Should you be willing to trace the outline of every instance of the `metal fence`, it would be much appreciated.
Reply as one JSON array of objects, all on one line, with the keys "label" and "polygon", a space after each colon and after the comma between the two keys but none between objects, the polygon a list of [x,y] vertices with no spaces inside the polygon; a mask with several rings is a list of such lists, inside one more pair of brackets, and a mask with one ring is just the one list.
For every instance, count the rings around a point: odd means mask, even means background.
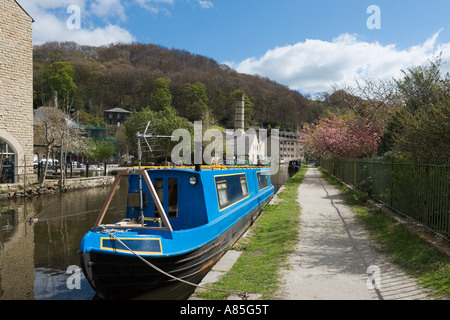
[{"label": "metal fence", "polygon": [[368,195],[439,234],[450,239],[450,209],[449,205],[450,195],[450,161],[446,160],[429,163],[414,163],[390,162],[370,159],[351,159],[347,160],[327,159],[321,159],[319,165],[342,181],[360,191],[368,193]]},{"label": "metal fence", "polygon": [[[0,186],[3,184],[12,184],[16,183],[21,184],[38,181],[44,172],[44,164],[40,163],[27,166],[17,166],[13,163],[3,164],[0,174]],[[67,163],[63,170],[65,170],[65,174],[66,178],[79,177],[104,176],[108,175],[108,169],[109,165],[103,163],[101,169],[98,164],[90,164],[88,163],[84,164],[82,169],[77,169],[69,163]],[[61,173],[61,165],[48,165],[47,178],[57,178]]]}]

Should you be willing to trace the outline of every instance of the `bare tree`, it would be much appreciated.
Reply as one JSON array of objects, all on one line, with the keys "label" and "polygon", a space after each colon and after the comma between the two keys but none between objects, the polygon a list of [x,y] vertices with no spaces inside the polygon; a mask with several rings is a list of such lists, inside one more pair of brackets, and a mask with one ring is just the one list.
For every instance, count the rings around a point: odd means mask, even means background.
[{"label": "bare tree", "polygon": [[56,147],[59,140],[59,136],[58,132],[60,127],[64,125],[64,118],[60,110],[54,107],[42,107],[35,111],[34,128],[34,144],[39,146],[44,149],[46,155],[46,159],[43,172],[40,177],[39,183],[41,187],[45,184],[45,179],[48,169],[49,159],[52,148]]},{"label": "bare tree", "polygon": [[65,155],[69,152],[83,153],[87,147],[86,139],[83,135],[83,129],[63,114],[60,109],[53,107],[42,107],[35,112],[34,133],[35,144],[41,146],[45,151],[47,160],[45,163],[44,170],[39,182],[41,186],[44,184],[48,168],[49,159],[52,148],[58,147],[60,150],[60,164],[61,174],[60,187],[64,189],[66,180],[65,173],[66,159]]},{"label": "bare tree", "polygon": [[395,81],[391,80],[378,80],[367,78],[355,80],[355,85],[340,88],[333,86],[334,91],[332,99],[337,106],[340,112],[345,113],[349,112],[354,115],[357,119],[365,123],[371,123],[383,129],[385,128],[391,116],[399,104],[399,99],[397,93]]}]

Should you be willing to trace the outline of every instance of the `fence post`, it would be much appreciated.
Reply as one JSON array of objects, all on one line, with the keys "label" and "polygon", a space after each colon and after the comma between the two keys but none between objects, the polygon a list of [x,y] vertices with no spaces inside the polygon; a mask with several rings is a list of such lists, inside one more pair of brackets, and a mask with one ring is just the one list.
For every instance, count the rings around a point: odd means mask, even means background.
[{"label": "fence post", "polygon": [[391,209],[393,207],[393,203],[394,187],[394,161],[392,158],[391,163],[391,186],[390,190],[391,188],[390,193],[391,193],[390,198],[390,205]]},{"label": "fence post", "polygon": [[26,157],[24,154],[24,195],[26,195],[26,174],[27,166]]}]

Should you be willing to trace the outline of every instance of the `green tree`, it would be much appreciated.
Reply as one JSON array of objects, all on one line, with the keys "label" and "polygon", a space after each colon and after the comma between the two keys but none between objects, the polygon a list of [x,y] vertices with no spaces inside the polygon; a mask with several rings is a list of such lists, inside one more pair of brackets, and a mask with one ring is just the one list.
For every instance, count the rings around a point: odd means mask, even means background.
[{"label": "green tree", "polygon": [[85,155],[92,160],[106,161],[112,156],[115,154],[116,150],[114,143],[111,142],[106,140],[101,140],[97,141],[93,140],[89,140],[89,151]]},{"label": "green tree", "polygon": [[136,135],[138,132],[143,133],[145,129],[148,122],[151,121],[155,121],[157,118],[157,112],[153,111],[148,107],[147,107],[140,111],[133,111],[130,115],[129,119],[124,123],[125,129],[125,133],[127,141],[130,147],[130,152],[137,152],[137,142]]},{"label": "green tree", "polygon": [[73,80],[74,76],[74,69],[71,63],[67,62],[55,62],[46,69],[45,74],[48,84],[52,91],[56,91],[58,94],[58,99],[62,102],[62,106],[65,113],[68,114],[70,110],[73,103],[73,98],[76,91],[77,87]]},{"label": "green tree", "polygon": [[392,150],[398,155],[403,155],[418,160],[441,158],[450,158],[450,151],[448,147],[450,144],[450,85],[448,79],[449,75],[443,76],[440,70],[441,61],[439,57],[438,59],[427,66],[410,68],[404,72],[404,77],[400,80],[396,81],[401,99],[403,103],[400,109],[392,119],[385,136],[391,137]]},{"label": "green tree", "polygon": [[179,90],[177,97],[176,107],[179,111],[181,116],[185,117],[191,121],[203,120],[205,118],[209,117],[210,111],[209,106],[208,108],[209,100],[206,90],[206,86],[200,82],[193,83],[185,83]]},{"label": "green tree", "polygon": [[[173,107],[169,106],[158,112],[156,112],[147,107],[140,111],[135,111],[134,110],[125,124],[125,132],[130,148],[130,152],[137,154],[137,133],[143,133],[149,121],[150,123],[148,134],[154,134],[158,136],[171,136],[176,129],[187,129],[193,138],[193,125],[185,118],[181,117],[176,114],[176,111]],[[167,159],[171,154],[172,148],[179,143],[168,138],[158,139],[147,138],[154,156],[163,156]],[[141,141],[141,145],[145,148],[147,144],[143,141]]]},{"label": "green tree", "polygon": [[154,88],[149,97],[148,102],[148,106],[151,110],[156,111],[161,111],[168,107],[170,107],[172,103],[172,95],[170,91],[169,83],[170,81],[166,79],[162,78],[158,78],[153,82]]},{"label": "green tree", "polygon": [[86,126],[105,126],[106,124],[103,118],[100,117],[96,114],[91,114],[83,110],[81,110],[74,116],[78,118],[80,124]]},{"label": "green tree", "polygon": [[444,99],[448,98],[448,89],[445,77],[444,78],[440,70],[442,62],[439,56],[435,61],[431,61],[429,66],[421,66],[409,68],[406,71],[402,70],[404,77],[401,79],[396,81],[401,98],[408,111],[413,113],[418,110],[428,108],[429,106],[439,104]]},{"label": "green tree", "polygon": [[[159,119],[156,123],[156,134],[163,136],[171,136],[174,131],[178,129],[185,129],[189,131],[191,136],[191,150],[193,150],[193,125],[185,118],[181,117],[176,114],[176,110],[172,107],[168,107],[170,108],[166,108],[157,114],[157,118]],[[180,142],[171,141],[171,139],[163,139],[157,141],[156,148],[159,148],[160,154],[166,158],[166,162],[171,155],[172,149]]]}]

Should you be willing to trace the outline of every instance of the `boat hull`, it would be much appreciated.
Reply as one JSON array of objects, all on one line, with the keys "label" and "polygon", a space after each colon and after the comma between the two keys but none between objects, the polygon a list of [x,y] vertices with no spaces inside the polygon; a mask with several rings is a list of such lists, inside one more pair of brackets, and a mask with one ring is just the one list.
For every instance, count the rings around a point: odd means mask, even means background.
[{"label": "boat hull", "polygon": [[[100,298],[105,299],[125,299],[142,294],[161,287],[170,285],[179,281],[156,270],[133,255],[117,255],[106,252],[81,252],[81,263],[84,274]],[[261,208],[258,206],[213,240],[192,251],[180,255],[167,257],[143,257],[147,261],[175,277],[188,281],[194,277],[207,272],[222,256],[226,248],[236,242],[258,216]],[[271,197],[264,201],[261,205],[270,201]]]}]

